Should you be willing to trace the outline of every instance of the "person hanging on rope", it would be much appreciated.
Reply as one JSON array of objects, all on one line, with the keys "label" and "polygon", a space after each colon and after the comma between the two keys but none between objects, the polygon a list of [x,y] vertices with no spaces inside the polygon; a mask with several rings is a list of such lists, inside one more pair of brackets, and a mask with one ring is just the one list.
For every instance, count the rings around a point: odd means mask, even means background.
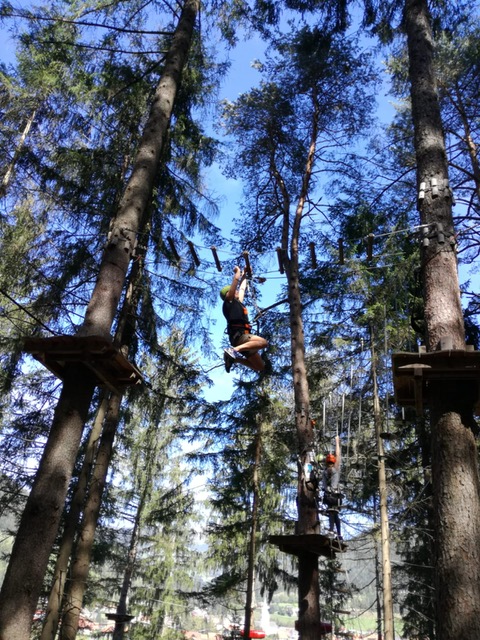
[{"label": "person hanging on rope", "polygon": [[259,372],[264,369],[265,364],[261,356],[258,352],[268,346],[268,342],[261,336],[252,334],[248,316],[248,312],[243,302],[247,282],[245,274],[235,265],[233,278],[231,284],[222,288],[219,295],[223,301],[222,311],[227,321],[227,331],[231,347],[224,350],[224,356],[225,368],[228,374],[233,364],[237,363]]},{"label": "person hanging on rope", "polygon": [[340,490],[341,449],[339,436],[337,434],[336,439],[336,448],[335,455],[330,453],[326,456],[325,461],[326,466],[323,472],[322,480],[323,492],[323,502],[327,508],[327,513],[329,520],[329,533],[335,536],[335,531],[339,540],[343,539],[341,535],[341,525],[339,513],[341,507],[342,495]]}]

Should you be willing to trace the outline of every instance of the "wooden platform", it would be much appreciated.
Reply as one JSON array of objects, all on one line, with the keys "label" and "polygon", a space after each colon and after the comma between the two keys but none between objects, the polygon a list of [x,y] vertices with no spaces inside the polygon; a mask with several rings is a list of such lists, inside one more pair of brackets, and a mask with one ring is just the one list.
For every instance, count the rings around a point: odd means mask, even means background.
[{"label": "wooden platform", "polygon": [[106,617],[110,620],[116,622],[114,623],[124,624],[130,622],[135,616],[133,615],[125,614],[109,613],[105,613]]},{"label": "wooden platform", "polygon": [[427,352],[421,346],[418,353],[404,352],[399,352],[392,354],[392,367],[395,396],[395,402],[402,406],[414,406],[418,415],[422,415],[424,405],[429,403],[428,382],[435,380],[473,381],[480,385],[480,351],[475,351],[472,347],[466,346],[464,350],[442,350]]},{"label": "wooden platform", "polygon": [[59,378],[63,380],[66,365],[73,362],[79,363],[94,373],[100,386],[105,386],[115,392],[122,392],[127,387],[142,383],[143,377],[139,371],[108,339],[98,336],[87,336],[81,337],[66,335],[44,338],[27,338],[24,342],[24,350],[29,353],[38,361]]},{"label": "wooden platform", "polygon": [[300,534],[298,535],[272,535],[268,537],[269,542],[279,547],[280,551],[294,555],[299,555],[305,552],[311,553],[320,556],[331,558],[335,557],[336,553],[346,551],[347,545],[342,541],[327,536],[322,534]]},{"label": "wooden platform", "polygon": [[[332,631],[332,624],[327,622],[319,622],[318,625],[314,625],[318,628],[316,628],[317,634],[323,637],[327,634],[330,634]],[[294,627],[296,631],[300,631],[300,625],[298,620],[296,620],[294,624]],[[309,628],[312,628],[313,625],[309,625]]]}]

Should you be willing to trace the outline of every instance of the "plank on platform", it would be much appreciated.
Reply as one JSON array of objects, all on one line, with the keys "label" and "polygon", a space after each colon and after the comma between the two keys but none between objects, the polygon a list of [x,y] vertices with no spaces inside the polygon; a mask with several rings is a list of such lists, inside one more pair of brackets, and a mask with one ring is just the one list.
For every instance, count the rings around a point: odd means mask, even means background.
[{"label": "plank on platform", "polygon": [[293,535],[272,535],[268,537],[269,542],[279,547],[280,551],[294,555],[300,555],[301,553],[308,552],[319,556],[334,557],[335,553],[346,551],[347,546],[343,541],[321,534],[295,534]]},{"label": "plank on platform", "polygon": [[76,362],[84,366],[94,373],[100,385],[104,385],[116,392],[124,390],[126,387],[141,383],[143,378],[140,372],[109,339],[99,336],[80,336],[62,335],[46,338],[42,337],[28,338],[24,340],[24,350],[29,353],[38,361],[60,379],[64,378],[66,366],[70,363]]}]

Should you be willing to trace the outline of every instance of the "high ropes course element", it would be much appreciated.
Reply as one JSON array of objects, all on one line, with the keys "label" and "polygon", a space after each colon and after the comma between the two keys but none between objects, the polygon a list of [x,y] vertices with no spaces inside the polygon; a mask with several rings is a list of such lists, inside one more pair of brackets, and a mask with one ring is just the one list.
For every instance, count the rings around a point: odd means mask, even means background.
[{"label": "high ropes course element", "polygon": [[91,374],[93,373],[99,385],[104,386],[116,393],[124,391],[127,387],[143,383],[144,379],[141,373],[122,353],[110,340],[99,336],[81,336],[62,335],[47,338],[41,337],[26,338],[24,342],[24,350],[29,353],[56,376],[62,380],[69,363],[76,362],[83,368]]},{"label": "high ropes course element", "polygon": [[[85,337],[60,335],[49,338],[25,338],[24,350],[62,380],[68,362],[77,362],[94,374],[98,384],[115,391],[122,391],[127,387],[144,382],[142,374],[109,340],[97,336]],[[399,353],[392,356],[393,377],[396,403],[402,406],[414,406],[418,415],[422,414],[424,405],[428,403],[428,381],[438,377],[455,380],[459,378],[475,384],[480,378],[480,353],[473,350],[470,345],[465,345],[465,350],[450,351],[448,335],[438,351],[427,353],[420,347],[418,354]],[[441,244],[456,244],[457,238],[452,236],[437,223],[389,231],[379,234],[370,233],[362,239],[365,245],[367,263],[374,259],[374,240],[398,234],[412,234],[418,237],[422,246],[427,246],[432,239]],[[196,267],[202,266],[197,250],[208,248],[194,245],[192,241],[186,239],[186,245]],[[167,235],[166,240],[174,263],[179,264],[182,259],[172,237]],[[223,268],[217,247],[212,245],[210,249],[217,271],[222,272]],[[345,265],[343,237],[337,240],[338,265]],[[310,267],[318,267],[315,243],[309,242]],[[285,250],[277,248],[278,271],[283,275],[285,263]],[[252,271],[248,251],[243,251],[242,255],[245,261],[247,277],[252,278]],[[265,309],[257,311],[256,321],[271,308],[286,301],[281,301]],[[0,291],[27,313],[27,309],[15,301],[5,292]],[[263,278],[255,278],[260,283]],[[137,257],[134,250],[132,258]]]},{"label": "high ropes course element", "polygon": [[[402,229],[396,229],[378,234],[370,233],[360,239],[365,247],[367,263],[371,263],[375,257],[374,250],[376,240],[402,234],[410,234],[416,236],[423,247],[428,246],[431,239],[435,239],[440,244],[448,243],[452,245],[457,245],[457,238],[447,233],[439,223],[427,225],[418,225]],[[201,263],[198,253],[198,249],[210,249],[217,271],[222,272],[223,268],[218,254],[220,249],[213,245],[209,247],[196,247],[192,241],[186,240],[186,245],[195,265],[199,267]],[[174,240],[171,236],[167,236],[166,240],[174,262],[178,265],[182,259]],[[343,237],[337,239],[337,264],[346,265]],[[278,246],[275,251],[277,257],[278,269],[280,273],[284,273],[286,251]],[[315,242],[310,241],[308,245],[311,268],[316,269],[318,265]],[[248,252],[244,251],[243,255],[248,261]],[[250,269],[249,262],[246,269]]]}]

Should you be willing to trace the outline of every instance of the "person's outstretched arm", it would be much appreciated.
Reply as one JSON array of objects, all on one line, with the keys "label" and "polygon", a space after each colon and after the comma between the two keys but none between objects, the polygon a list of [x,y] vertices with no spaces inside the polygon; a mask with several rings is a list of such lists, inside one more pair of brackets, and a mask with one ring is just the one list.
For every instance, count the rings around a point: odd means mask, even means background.
[{"label": "person's outstretched arm", "polygon": [[341,462],[341,449],[340,438],[337,434],[336,439],[336,451],[335,456],[336,458],[335,467],[338,472],[340,470]]},{"label": "person's outstretched arm", "polygon": [[242,277],[242,273],[239,267],[235,266],[233,270],[234,273],[230,288],[225,297],[225,298],[229,303],[234,299],[238,284]]},{"label": "person's outstretched arm", "polygon": [[241,277],[240,285],[238,291],[238,299],[242,304],[244,299],[246,289],[247,281],[246,277],[245,272],[242,272]]}]

